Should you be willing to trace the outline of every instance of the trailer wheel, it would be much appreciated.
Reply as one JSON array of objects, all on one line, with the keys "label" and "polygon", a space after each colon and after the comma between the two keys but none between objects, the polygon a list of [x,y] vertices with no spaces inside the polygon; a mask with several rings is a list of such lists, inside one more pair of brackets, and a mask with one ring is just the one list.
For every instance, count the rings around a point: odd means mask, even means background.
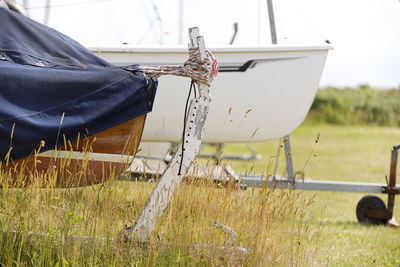
[{"label": "trailer wheel", "polygon": [[367,211],[378,209],[379,210],[386,210],[386,206],[382,199],[376,196],[372,195],[367,195],[360,200],[357,205],[356,212],[357,217],[358,221],[362,224],[366,224],[381,225],[386,223],[388,219],[378,218],[369,218],[366,214]]}]

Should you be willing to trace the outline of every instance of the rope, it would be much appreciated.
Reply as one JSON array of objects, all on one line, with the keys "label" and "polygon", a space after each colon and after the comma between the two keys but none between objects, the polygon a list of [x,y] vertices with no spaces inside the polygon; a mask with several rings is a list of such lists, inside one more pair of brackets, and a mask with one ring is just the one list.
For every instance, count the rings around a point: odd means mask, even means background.
[{"label": "rope", "polygon": [[138,70],[157,78],[162,75],[173,75],[177,76],[188,77],[192,79],[188,96],[187,97],[185,108],[184,121],[182,139],[181,157],[178,171],[178,175],[181,175],[185,150],[185,144],[186,124],[189,101],[193,89],[196,98],[196,83],[201,83],[209,87],[211,83],[218,73],[219,69],[218,61],[216,59],[209,50],[205,51],[206,55],[206,59],[202,60],[200,58],[200,52],[198,47],[196,48],[189,48],[189,57],[183,65],[174,65],[152,66],[137,66]]},{"label": "rope", "polygon": [[182,65],[174,65],[152,66],[138,66],[139,70],[151,75],[158,77],[162,75],[173,75],[177,76],[188,77],[195,81],[209,86],[218,73],[219,69],[218,62],[211,52],[208,50],[206,50],[206,59],[202,60],[200,59],[200,55],[199,48],[189,48],[189,59]]}]

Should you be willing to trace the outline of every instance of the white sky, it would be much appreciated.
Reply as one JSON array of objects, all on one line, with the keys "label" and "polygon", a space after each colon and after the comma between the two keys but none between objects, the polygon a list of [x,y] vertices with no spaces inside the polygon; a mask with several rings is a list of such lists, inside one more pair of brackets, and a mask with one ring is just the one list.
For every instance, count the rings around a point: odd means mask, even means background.
[{"label": "white sky", "polygon": [[[180,0],[52,0],[49,25],[86,45],[105,44],[109,45],[125,43],[142,45],[162,43],[167,44],[177,44],[179,39],[179,3],[183,2],[183,39],[186,44],[186,29],[191,26],[199,26],[208,46],[227,45],[233,33],[233,22],[239,22],[239,31],[234,45],[245,45],[270,44],[268,19],[266,9],[266,0]],[[335,49],[330,52],[320,86],[332,85],[337,86],[354,86],[364,83],[379,87],[400,87],[400,0],[274,0],[278,39],[278,43],[287,44],[310,44],[323,43],[325,39],[330,39]],[[28,0],[30,17],[38,21],[43,22],[45,0]],[[157,8],[161,21],[157,19],[154,4]]]}]

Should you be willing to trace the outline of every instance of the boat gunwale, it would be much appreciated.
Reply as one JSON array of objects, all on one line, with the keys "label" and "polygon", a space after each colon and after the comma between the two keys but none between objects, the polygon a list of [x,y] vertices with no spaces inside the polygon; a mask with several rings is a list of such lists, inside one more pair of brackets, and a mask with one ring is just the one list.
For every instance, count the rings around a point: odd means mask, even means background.
[{"label": "boat gunwale", "polygon": [[[210,47],[209,50],[216,53],[224,53],[247,52],[281,52],[318,51],[324,51],[333,50],[333,46],[328,44],[322,45],[280,45],[258,46],[220,46]],[[187,46],[169,46],[165,45],[151,46],[120,45],[110,46],[104,46],[87,46],[87,49],[94,53],[112,52],[119,53],[183,53],[187,53]]]}]

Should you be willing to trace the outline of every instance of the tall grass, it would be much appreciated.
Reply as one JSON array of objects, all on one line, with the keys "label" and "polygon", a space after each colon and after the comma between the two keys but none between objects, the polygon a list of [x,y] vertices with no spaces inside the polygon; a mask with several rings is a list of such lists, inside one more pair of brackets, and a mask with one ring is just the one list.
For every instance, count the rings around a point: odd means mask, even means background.
[{"label": "tall grass", "polygon": [[[7,179],[1,179],[0,204],[0,266],[177,266],[308,266],[314,264],[315,251],[309,244],[318,238],[319,228],[311,226],[313,219],[308,210],[314,199],[301,196],[301,192],[263,188],[242,190],[232,187],[221,187],[208,180],[189,180],[180,186],[158,226],[149,246],[140,248],[137,244],[118,241],[117,236],[126,224],[132,224],[145,204],[146,200],[155,183],[146,182],[129,182],[117,181],[114,174],[107,182],[93,186],[77,188],[57,188],[55,183],[50,183],[43,189],[43,184],[33,183],[22,189],[13,189],[8,186]],[[249,255],[216,247],[223,245],[227,235],[211,225],[215,219],[231,227],[239,234],[234,245],[250,249]],[[193,246],[193,243],[212,244],[216,246]],[[7,172],[0,175],[4,178]]]},{"label": "tall grass", "polygon": [[374,89],[367,85],[362,85],[357,88],[344,88],[340,89],[332,87],[328,87],[318,91],[311,108],[308,120],[313,121],[324,122],[336,124],[370,124],[384,126],[400,126],[400,90],[396,89],[392,89],[384,90]]}]

